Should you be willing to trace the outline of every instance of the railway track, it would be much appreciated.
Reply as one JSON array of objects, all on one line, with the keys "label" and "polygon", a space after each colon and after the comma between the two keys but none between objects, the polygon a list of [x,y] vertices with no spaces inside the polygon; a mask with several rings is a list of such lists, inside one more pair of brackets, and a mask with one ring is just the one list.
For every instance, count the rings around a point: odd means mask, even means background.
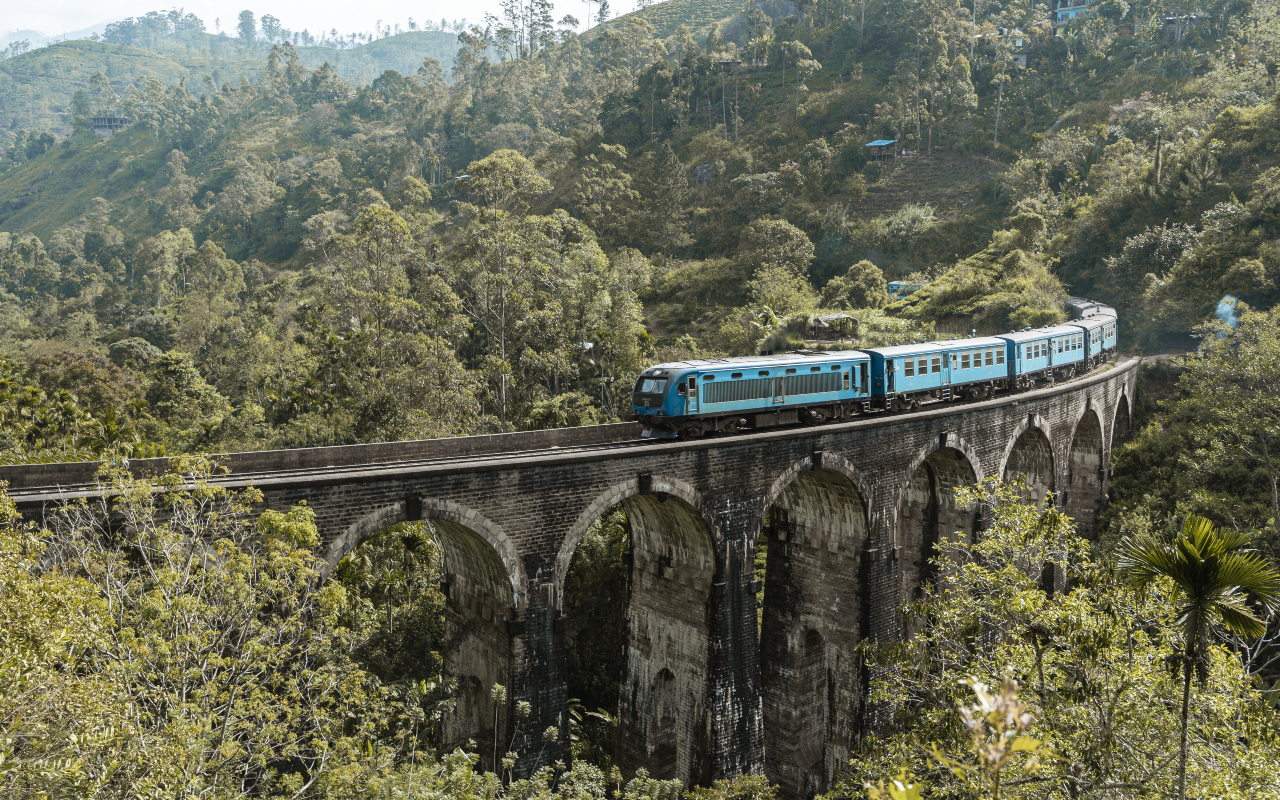
[{"label": "railway track", "polygon": [[[232,472],[209,479],[215,485],[241,486],[252,483],[285,482],[300,484],[318,482],[339,475],[373,478],[387,473],[436,468],[456,463],[476,467],[541,457],[601,454],[643,447],[715,446],[714,442],[722,440],[726,443],[758,436],[770,438],[798,433],[811,434],[828,426],[880,422],[953,408],[1011,401],[1024,394],[1030,394],[1095,378],[1124,362],[1111,360],[1107,365],[1063,381],[1026,392],[1006,392],[989,399],[969,399],[935,400],[921,404],[919,410],[908,412],[875,412],[825,424],[748,430],[736,435],[714,435],[702,440],[650,440],[640,439],[448,456],[439,456],[360,463],[347,463],[318,466]],[[9,496],[23,505],[46,502],[57,502],[99,495],[101,490],[97,483],[83,482],[8,488]]]}]

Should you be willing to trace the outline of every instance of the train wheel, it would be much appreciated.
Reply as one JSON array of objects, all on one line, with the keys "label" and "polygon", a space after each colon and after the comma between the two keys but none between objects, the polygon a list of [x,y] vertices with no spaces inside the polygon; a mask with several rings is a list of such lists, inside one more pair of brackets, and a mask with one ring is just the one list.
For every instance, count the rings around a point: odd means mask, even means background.
[{"label": "train wheel", "polygon": [[701,438],[704,434],[704,428],[701,422],[689,422],[681,430],[680,435],[682,439],[694,439]]}]

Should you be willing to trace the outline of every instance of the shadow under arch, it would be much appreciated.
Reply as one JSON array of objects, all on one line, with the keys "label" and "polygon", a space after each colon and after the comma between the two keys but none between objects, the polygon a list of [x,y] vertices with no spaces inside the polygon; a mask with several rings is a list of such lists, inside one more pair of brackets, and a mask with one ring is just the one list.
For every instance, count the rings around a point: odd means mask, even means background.
[{"label": "shadow under arch", "polygon": [[867,492],[856,484],[861,477],[844,458],[823,453],[815,470],[809,458],[783,473],[770,492],[769,523],[765,528],[766,570],[760,645],[761,684],[766,774],[789,797],[804,797],[833,788],[835,772],[847,762],[857,734],[866,690],[858,644],[869,632],[867,577],[869,528]]},{"label": "shadow under arch", "polygon": [[377,509],[351,525],[325,552],[330,573],[342,558],[375,534],[402,523],[422,520],[430,529],[441,553],[440,592],[445,595],[444,614],[445,645],[443,672],[458,681],[458,700],[441,721],[440,744],[447,748],[473,739],[479,744],[480,768],[495,771],[493,742],[504,743],[510,734],[509,703],[495,704],[491,694],[494,684],[511,685],[513,652],[507,625],[519,612],[526,586],[522,563],[514,557],[514,546],[497,525],[479,513],[449,501],[427,499],[418,503],[402,501]]},{"label": "shadow under arch", "polygon": [[1002,480],[1011,480],[1019,476],[1024,477],[1034,502],[1043,502],[1048,493],[1056,489],[1056,461],[1053,449],[1053,433],[1048,421],[1039,415],[1030,415],[1016,427],[1008,440],[999,473]]},{"label": "shadow under arch", "polygon": [[948,435],[940,438],[937,444],[924,448],[912,464],[905,487],[900,490],[894,532],[894,554],[900,578],[900,602],[907,603],[916,600],[923,585],[934,579],[936,567],[933,563],[943,539],[956,535],[971,541],[978,523],[977,509],[961,506],[954,495],[957,488],[975,485],[984,477],[975,451],[959,437]]},{"label": "shadow under arch", "polygon": [[1121,392],[1116,402],[1112,417],[1108,440],[1108,449],[1112,449],[1117,441],[1122,441],[1129,436],[1132,422],[1132,404],[1127,389]]},{"label": "shadow under arch", "polygon": [[1083,410],[1073,429],[1067,457],[1066,485],[1062,500],[1063,511],[1075,520],[1078,528],[1084,535],[1091,535],[1094,531],[1096,519],[1105,499],[1105,466],[1106,450],[1101,420],[1091,400]]},{"label": "shadow under arch", "polygon": [[[631,555],[630,581],[626,611],[626,655],[619,693],[616,763],[626,776],[645,766],[654,778],[679,779],[687,785],[709,785],[712,776],[708,772],[712,705],[709,676],[711,663],[710,599],[717,561],[712,535],[697,509],[681,498],[667,494],[635,494],[622,501],[630,529]],[[659,719],[649,712],[659,702],[674,707],[674,729],[654,725]],[[670,681],[657,681],[665,670],[673,677]],[[665,755],[671,743],[675,748],[674,759]]]},{"label": "shadow under arch", "polygon": [[[710,634],[710,598],[718,562],[712,524],[699,494],[686,484],[659,476],[640,476],[608,487],[581,512],[563,541],[554,572],[556,607],[573,614],[566,620],[565,649],[580,637],[597,637],[599,629],[616,630],[624,651],[617,689],[615,763],[628,777],[643,766],[655,778],[678,779],[691,786],[710,783],[710,668],[712,656]],[[565,592],[581,591],[574,559],[588,530],[614,508],[624,511],[627,548],[622,554],[626,572],[625,603],[617,627],[586,617],[581,609],[591,610],[593,597],[580,602],[578,594],[566,599]],[[570,693],[576,690],[571,673],[566,672]],[[598,609],[598,614],[614,613],[615,609]]]}]

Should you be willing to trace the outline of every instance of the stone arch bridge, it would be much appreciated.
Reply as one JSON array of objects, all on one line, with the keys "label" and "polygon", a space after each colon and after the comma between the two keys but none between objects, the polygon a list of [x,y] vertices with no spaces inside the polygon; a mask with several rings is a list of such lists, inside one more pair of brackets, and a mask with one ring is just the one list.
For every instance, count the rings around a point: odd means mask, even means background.
[{"label": "stone arch bridge", "polygon": [[[626,508],[631,536],[626,656],[619,692],[617,762],[626,772],[645,765],[654,776],[705,784],[719,777],[764,772],[794,798],[827,789],[863,726],[865,676],[855,648],[861,639],[901,636],[899,608],[929,577],[929,554],[941,537],[974,530],[974,513],[955,504],[951,489],[991,476],[1024,475],[1038,500],[1049,491],[1087,533],[1106,498],[1111,443],[1127,433],[1139,361],[1130,360],[1066,384],[975,403],[936,405],[911,414],[877,415],[844,423],[685,442],[639,442],[634,424],[433,441],[239,454],[222,457],[233,472],[218,482],[261,489],[268,507],[283,509],[304,499],[315,511],[331,567],[365,538],[403,520],[432,519],[446,556],[447,625],[471,631],[447,658],[447,668],[474,686],[447,721],[449,736],[515,738],[524,773],[567,756],[564,581],[575,548],[591,524],[616,505]],[[33,517],[69,498],[92,493],[93,463],[0,468],[23,512]],[[760,626],[754,560],[761,535],[767,537],[767,567]],[[495,681],[510,687],[507,708],[493,709],[488,691]],[[531,702],[532,718],[516,719],[510,711],[517,699]],[[549,725],[561,729],[560,740],[544,747],[539,739]],[[164,468],[163,459],[130,464],[135,471]]]}]

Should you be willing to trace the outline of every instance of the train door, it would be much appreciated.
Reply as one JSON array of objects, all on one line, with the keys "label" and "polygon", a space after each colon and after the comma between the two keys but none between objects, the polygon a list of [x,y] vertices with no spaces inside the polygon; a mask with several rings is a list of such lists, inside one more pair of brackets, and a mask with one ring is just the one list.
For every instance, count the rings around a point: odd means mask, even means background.
[{"label": "train door", "polygon": [[687,383],[687,414],[692,415],[697,414],[699,405],[697,376],[689,376]]},{"label": "train door", "polygon": [[869,363],[864,361],[859,366],[859,381],[857,385],[859,394],[870,394],[869,375]]},{"label": "train door", "polygon": [[942,356],[942,368],[940,378],[940,382],[942,386],[950,385],[952,381],[952,374],[956,367],[956,354],[952,353],[950,354],[944,353]]},{"label": "train door", "polygon": [[785,403],[785,378],[779,374],[773,377],[774,389],[773,404],[778,405]]}]

